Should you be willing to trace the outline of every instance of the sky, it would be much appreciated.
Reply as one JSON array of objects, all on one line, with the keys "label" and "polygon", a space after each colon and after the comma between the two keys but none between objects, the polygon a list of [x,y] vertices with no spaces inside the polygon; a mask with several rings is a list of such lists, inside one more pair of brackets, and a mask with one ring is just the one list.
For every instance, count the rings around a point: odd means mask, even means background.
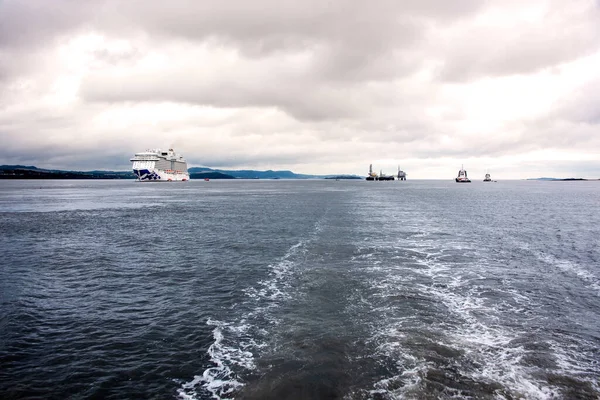
[{"label": "sky", "polygon": [[546,176],[600,178],[600,0],[452,0],[381,0],[372,2],[347,0],[198,0],[0,0],[0,164],[26,164],[44,168],[128,170],[133,153],[151,148],[173,148],[187,159],[188,165],[228,169],[288,169],[298,173],[317,174],[351,173],[365,176],[369,166],[393,174],[399,166],[413,179],[452,179],[463,164],[472,179],[490,172],[493,179],[516,179]]}]

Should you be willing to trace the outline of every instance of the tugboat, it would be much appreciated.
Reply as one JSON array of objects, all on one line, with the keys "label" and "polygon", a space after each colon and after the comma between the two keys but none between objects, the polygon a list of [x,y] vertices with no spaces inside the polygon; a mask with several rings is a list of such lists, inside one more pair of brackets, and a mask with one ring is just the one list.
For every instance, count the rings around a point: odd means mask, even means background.
[{"label": "tugboat", "polygon": [[465,171],[463,166],[461,166],[461,168],[458,173],[458,175],[455,179],[456,182],[459,183],[469,183],[471,182],[469,178],[468,180],[467,173],[466,169]]},{"label": "tugboat", "polygon": [[492,182],[491,177],[489,173],[486,173],[483,182]]}]

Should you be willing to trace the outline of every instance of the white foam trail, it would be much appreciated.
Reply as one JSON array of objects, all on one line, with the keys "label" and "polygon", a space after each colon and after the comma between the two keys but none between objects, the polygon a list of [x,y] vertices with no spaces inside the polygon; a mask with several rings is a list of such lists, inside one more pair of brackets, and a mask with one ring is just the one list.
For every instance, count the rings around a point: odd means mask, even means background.
[{"label": "white foam trail", "polygon": [[[496,306],[489,303],[470,290],[466,291],[443,290],[436,288],[430,288],[428,292],[441,299],[451,312],[464,321],[447,335],[448,344],[454,348],[462,349],[467,357],[472,359],[480,366],[472,371],[463,371],[465,375],[484,382],[494,382],[500,384],[514,393],[520,393],[529,399],[547,399],[556,398],[559,392],[557,388],[532,376],[531,370],[523,366],[522,359],[529,352],[521,346],[515,346],[511,344],[525,333],[509,329],[501,325],[491,325],[482,321],[479,315],[496,316],[496,320],[501,319]],[[460,288],[464,282],[458,276],[451,281],[454,288]],[[505,398],[500,393],[497,398]]]},{"label": "white foam trail", "polygon": [[557,267],[565,273],[574,274],[582,280],[587,287],[595,291],[598,296],[600,296],[600,278],[597,277],[592,273],[580,265],[572,261],[559,259],[551,255],[539,253],[534,253],[538,259],[551,266]]},{"label": "white foam trail", "polygon": [[296,261],[292,259],[300,253],[306,252],[304,248],[305,242],[301,241],[291,247],[277,264],[269,265],[270,271],[270,278],[259,282],[260,288],[249,288],[245,290],[246,294],[250,296],[270,300],[288,299],[289,294],[285,289],[289,287],[289,283],[286,281],[288,276],[296,265]]},{"label": "white foam trail", "polygon": [[[416,391],[422,383],[423,377],[426,373],[428,367],[427,363],[422,362],[411,368],[401,367],[403,370],[401,374],[380,380],[373,385],[375,389],[369,391],[369,394],[373,395],[377,394],[390,396],[395,399],[402,399],[412,391]],[[398,387],[400,383],[402,387]]]},{"label": "white foam trail", "polygon": [[[530,306],[528,297],[509,288],[479,287],[476,282],[490,275],[477,270],[485,266],[481,265],[482,255],[468,245],[452,240],[436,240],[432,243],[425,240],[405,241],[404,245],[414,264],[425,268],[404,269],[405,274],[395,274],[395,266],[387,265],[389,274],[383,279],[372,279],[372,287],[382,296],[396,296],[407,289],[406,284],[411,281],[406,275],[420,275],[429,279],[430,283],[411,284],[410,288],[428,299],[437,299],[436,303],[446,308],[451,317],[448,324],[441,322],[419,328],[433,332],[443,332],[441,345],[460,350],[475,368],[459,371],[462,375],[484,383],[499,384],[507,390],[509,398],[516,396],[531,399],[555,399],[560,393],[557,387],[534,377],[536,370],[525,366],[522,361],[529,351],[515,344],[526,333],[502,325],[503,319]],[[392,322],[394,329],[385,328],[375,334],[375,340],[385,342],[379,349],[380,353],[397,360],[399,375],[381,380],[374,385],[371,395],[378,394],[394,399],[412,398],[418,395],[422,379],[432,365],[415,357],[402,344],[402,337],[396,333],[415,327],[415,318],[388,320]],[[447,261],[446,255],[457,251],[468,260],[459,264]],[[508,297],[506,301],[495,302],[480,292],[495,291],[500,299]],[[466,398],[458,389],[447,388],[447,397]],[[374,272],[381,271],[381,267],[373,265],[367,271]],[[496,398],[501,399],[506,395],[496,392]],[[419,239],[426,239],[428,235],[421,235]],[[394,310],[389,310],[390,315],[394,315]]]},{"label": "white foam trail", "polygon": [[213,332],[214,341],[207,351],[214,366],[206,369],[202,375],[197,375],[190,382],[184,383],[178,393],[180,398],[187,399],[196,399],[196,391],[201,388],[210,393],[213,399],[230,399],[245,384],[235,371],[248,372],[256,368],[255,360],[257,353],[266,347],[269,336],[269,332],[264,327],[267,320],[269,325],[277,325],[281,322],[273,315],[273,311],[292,296],[290,279],[297,271],[299,266],[305,259],[307,250],[306,246],[316,239],[323,229],[322,223],[317,221],[313,230],[309,237],[301,240],[291,246],[281,258],[275,263],[268,265],[269,273],[267,279],[258,282],[257,287],[250,287],[243,290],[247,297],[245,304],[250,311],[238,320],[231,322],[209,320],[207,324],[216,326]]},{"label": "white foam trail", "polygon": [[244,332],[248,329],[248,325],[236,326],[232,326],[222,322],[213,320],[209,320],[207,323],[216,327],[213,331],[214,343],[209,347],[208,352],[211,362],[216,365],[205,370],[202,375],[196,375],[192,381],[183,384],[181,389],[178,392],[180,397],[186,399],[195,399],[195,393],[191,392],[201,385],[216,399],[226,399],[238,389],[244,385],[233,371],[231,367],[238,366],[248,370],[254,370],[255,366],[252,352],[238,348],[226,345],[225,340],[224,331],[240,334]]}]

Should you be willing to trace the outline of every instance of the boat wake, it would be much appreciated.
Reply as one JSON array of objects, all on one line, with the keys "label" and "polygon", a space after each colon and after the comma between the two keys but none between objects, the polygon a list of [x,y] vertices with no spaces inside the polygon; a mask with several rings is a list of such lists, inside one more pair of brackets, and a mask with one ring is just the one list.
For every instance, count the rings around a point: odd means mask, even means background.
[{"label": "boat wake", "polygon": [[[255,366],[252,352],[238,347],[236,343],[230,343],[232,338],[237,338],[245,335],[250,327],[246,325],[236,326],[213,320],[209,320],[206,324],[215,326],[213,331],[214,341],[207,351],[214,366],[205,370],[202,375],[195,376],[193,380],[182,385],[178,392],[180,397],[184,399],[196,399],[196,394],[204,392],[217,399],[229,397],[243,385],[233,369],[237,367],[248,370],[254,370]],[[250,348],[258,345],[249,339],[245,347]]]},{"label": "boat wake", "polygon": [[[423,398],[424,392],[433,398],[471,399],[476,398],[515,399],[597,398],[600,394],[598,381],[600,352],[593,337],[565,329],[572,321],[558,314],[555,321],[549,317],[547,296],[555,289],[528,285],[529,280],[544,282],[549,267],[580,280],[584,287],[598,292],[596,277],[582,266],[533,252],[530,248],[503,247],[443,231],[435,226],[403,226],[404,231],[371,240],[367,231],[364,240],[350,244],[329,239],[320,220],[307,235],[289,247],[283,256],[269,266],[265,278],[244,290],[245,298],[238,304],[236,317],[228,319],[211,319],[214,341],[208,351],[212,365],[190,382],[183,384],[179,392],[181,398],[192,399],[209,396],[218,399],[234,398],[244,393],[271,393],[275,379],[279,390],[291,390],[296,382],[310,381],[317,370],[336,379],[347,379],[348,386],[335,392],[347,400]],[[328,294],[331,284],[343,288],[341,295]],[[539,261],[534,265],[520,265],[522,259]],[[317,324],[320,317],[330,325]],[[323,251],[333,251],[330,259]],[[331,241],[323,245],[324,236]],[[352,250],[344,254],[340,248]],[[334,253],[331,246],[340,246]]]},{"label": "boat wake", "polygon": [[[389,376],[375,382],[370,390],[364,390],[354,397],[390,399],[417,398],[424,393],[434,393],[445,398],[477,398],[489,396],[499,399],[525,398],[536,399],[552,399],[565,397],[565,381],[577,381],[582,387],[580,395],[592,397],[600,393],[596,378],[600,372],[596,359],[599,353],[591,343],[581,338],[571,339],[574,345],[565,347],[566,337],[557,338],[544,333],[545,321],[540,320],[538,311],[544,306],[539,300],[519,291],[508,278],[490,278],[503,275],[490,256],[464,243],[448,240],[427,241],[428,235],[417,235],[392,257],[381,248],[354,258],[355,263],[369,261],[370,267],[362,269],[370,275],[372,296],[366,299],[377,313],[377,322],[373,323],[372,342],[375,349],[374,357],[387,367]],[[586,282],[593,284],[594,278],[570,264],[554,264],[575,273]]]},{"label": "boat wake", "polygon": [[311,234],[290,247],[284,255],[275,263],[268,265],[268,278],[258,282],[257,286],[249,287],[243,291],[247,298],[237,307],[246,311],[237,319],[229,322],[213,319],[208,319],[207,324],[215,327],[213,331],[214,341],[208,350],[212,366],[189,382],[184,383],[178,392],[180,398],[189,400],[208,395],[216,399],[233,399],[241,388],[245,386],[245,377],[251,376],[256,369],[256,361],[263,349],[269,346],[270,328],[281,324],[281,320],[274,311],[292,296],[293,289],[292,283],[306,256],[307,246],[317,238],[321,230],[321,222],[317,221]]}]

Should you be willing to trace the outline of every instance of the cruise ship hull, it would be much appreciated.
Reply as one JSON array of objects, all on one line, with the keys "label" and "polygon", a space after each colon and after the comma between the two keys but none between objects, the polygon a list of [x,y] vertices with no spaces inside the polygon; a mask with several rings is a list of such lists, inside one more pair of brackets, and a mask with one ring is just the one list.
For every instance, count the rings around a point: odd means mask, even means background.
[{"label": "cruise ship hull", "polygon": [[133,169],[134,174],[136,175],[139,181],[150,182],[158,182],[181,181],[186,181],[190,179],[189,174],[187,173],[172,173],[165,171],[157,169]]}]

